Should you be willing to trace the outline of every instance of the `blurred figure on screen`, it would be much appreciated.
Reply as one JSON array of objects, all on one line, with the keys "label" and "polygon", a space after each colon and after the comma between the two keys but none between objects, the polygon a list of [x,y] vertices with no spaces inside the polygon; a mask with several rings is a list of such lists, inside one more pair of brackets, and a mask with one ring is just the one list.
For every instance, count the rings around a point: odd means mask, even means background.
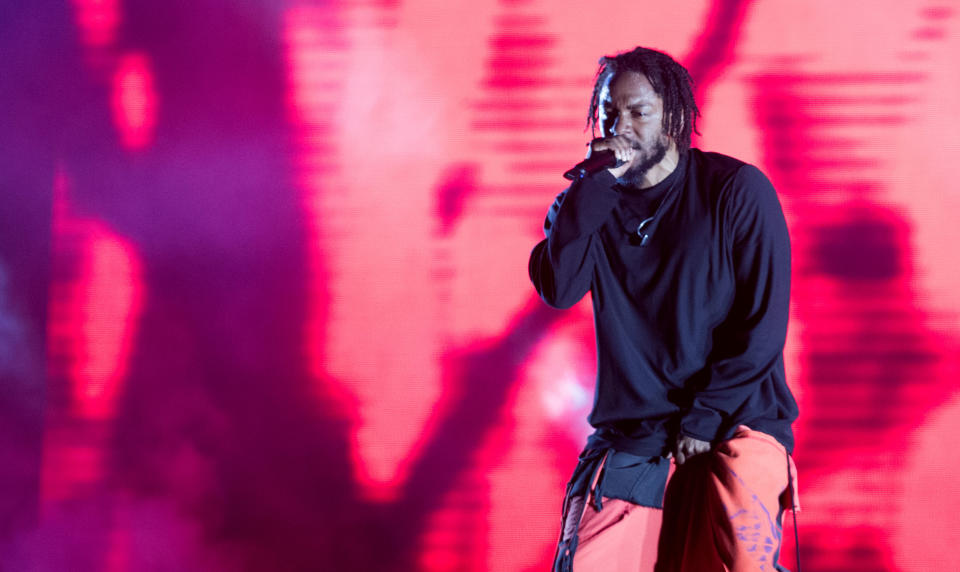
[{"label": "blurred figure on screen", "polygon": [[552,307],[569,308],[590,291],[595,315],[598,363],[597,385],[589,421],[594,428],[568,486],[554,570],[654,570],[663,571],[778,570],[782,510],[793,506],[792,425],[799,410],[786,383],[782,355],[787,329],[790,280],[790,248],[788,232],[776,191],[761,170],[734,158],[689,147],[699,114],[688,71],[663,52],[639,47],[632,51],[601,59],[588,114],[588,126],[602,133],[589,144],[589,158],[605,153],[610,165],[580,172],[549,209],[545,224],[546,238],[532,250],[529,273],[541,298]]}]

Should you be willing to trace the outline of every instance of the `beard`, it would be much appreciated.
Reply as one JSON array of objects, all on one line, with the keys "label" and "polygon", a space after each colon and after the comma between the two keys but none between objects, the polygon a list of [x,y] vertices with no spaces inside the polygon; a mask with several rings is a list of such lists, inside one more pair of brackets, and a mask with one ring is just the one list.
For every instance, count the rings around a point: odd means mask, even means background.
[{"label": "beard", "polygon": [[636,188],[640,187],[647,172],[653,167],[662,161],[666,155],[668,148],[668,142],[665,137],[661,137],[648,153],[642,153],[642,149],[638,143],[633,143],[633,148],[641,152],[634,163],[617,181],[622,185]]}]

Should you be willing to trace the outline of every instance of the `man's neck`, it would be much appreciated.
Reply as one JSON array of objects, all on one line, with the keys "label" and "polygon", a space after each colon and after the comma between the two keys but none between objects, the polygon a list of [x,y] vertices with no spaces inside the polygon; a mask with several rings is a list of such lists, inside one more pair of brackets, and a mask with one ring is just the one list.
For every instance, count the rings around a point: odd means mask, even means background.
[{"label": "man's neck", "polygon": [[640,189],[646,189],[655,186],[665,179],[676,169],[679,162],[679,152],[675,144],[671,141],[670,145],[663,159],[658,163],[649,169],[644,175],[638,187]]}]

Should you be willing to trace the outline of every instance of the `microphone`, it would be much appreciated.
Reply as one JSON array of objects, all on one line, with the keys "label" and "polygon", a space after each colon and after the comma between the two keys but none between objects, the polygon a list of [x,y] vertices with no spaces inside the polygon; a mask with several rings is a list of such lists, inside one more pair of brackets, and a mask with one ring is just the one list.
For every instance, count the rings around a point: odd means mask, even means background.
[{"label": "microphone", "polygon": [[623,162],[617,160],[614,152],[609,149],[590,154],[592,155],[579,163],[562,175],[569,180],[577,180],[608,168],[621,166]]}]

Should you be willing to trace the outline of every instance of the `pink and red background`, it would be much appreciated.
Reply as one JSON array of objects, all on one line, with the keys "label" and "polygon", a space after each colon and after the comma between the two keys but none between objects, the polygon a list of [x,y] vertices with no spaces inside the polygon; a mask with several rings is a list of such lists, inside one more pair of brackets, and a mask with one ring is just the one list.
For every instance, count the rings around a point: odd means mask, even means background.
[{"label": "pink and red background", "polygon": [[[960,457],[954,449],[960,430],[960,224],[960,72],[960,6],[951,1],[633,1],[175,0],[39,0],[6,7],[0,26],[0,224],[0,463],[0,566],[4,570],[421,570],[425,571],[546,570],[552,557],[562,492],[587,433],[595,365],[590,300],[562,313],[543,306],[527,280],[526,261],[565,169],[584,155],[586,106],[598,57],[643,45],[668,51],[692,72],[703,117],[696,144],[761,166],[779,191],[793,239],[793,297],[786,355],[789,379],[801,406],[796,451],[803,509],[798,515],[804,571],[960,570]],[[787,531],[782,562],[794,569],[792,529]]]}]

